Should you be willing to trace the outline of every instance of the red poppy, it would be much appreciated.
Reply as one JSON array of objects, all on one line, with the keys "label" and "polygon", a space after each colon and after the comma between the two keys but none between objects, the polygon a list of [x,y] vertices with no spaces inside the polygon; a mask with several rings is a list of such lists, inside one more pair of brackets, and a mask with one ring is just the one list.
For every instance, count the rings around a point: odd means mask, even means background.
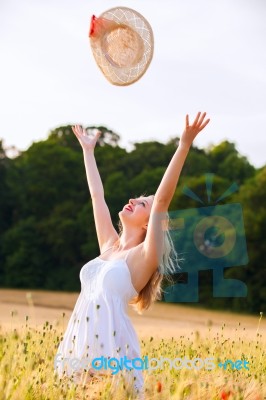
[{"label": "red poppy", "polygon": [[228,400],[230,395],[231,395],[231,391],[230,390],[228,391],[222,390],[221,395],[220,393],[220,398],[223,400]]},{"label": "red poppy", "polygon": [[156,385],[157,391],[157,392],[161,392],[162,388],[162,385],[160,381],[158,381]]}]

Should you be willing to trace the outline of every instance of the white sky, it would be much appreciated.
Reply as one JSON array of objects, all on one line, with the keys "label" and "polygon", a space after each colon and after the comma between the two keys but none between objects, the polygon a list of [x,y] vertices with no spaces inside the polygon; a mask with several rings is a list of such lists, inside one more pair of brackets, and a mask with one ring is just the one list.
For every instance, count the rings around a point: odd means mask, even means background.
[{"label": "white sky", "polygon": [[[266,0],[119,0],[11,0],[0,0],[0,138],[4,139],[5,146],[14,145],[22,150],[27,149],[32,142],[46,139],[50,130],[64,124],[105,125],[121,136],[121,146],[131,149],[130,144],[137,141],[157,140],[163,142],[182,133],[186,112],[193,118],[197,111],[207,111],[211,119],[210,125],[195,139],[196,146],[205,147],[211,143],[217,144],[225,139],[235,142],[240,153],[247,156],[252,164],[260,168],[266,161]],[[116,6],[125,6],[137,10],[149,21],[153,29],[155,42],[154,57],[145,75],[136,83],[127,87],[118,87],[110,84],[95,63],[88,39],[88,33],[91,15],[99,16],[103,11]]]}]

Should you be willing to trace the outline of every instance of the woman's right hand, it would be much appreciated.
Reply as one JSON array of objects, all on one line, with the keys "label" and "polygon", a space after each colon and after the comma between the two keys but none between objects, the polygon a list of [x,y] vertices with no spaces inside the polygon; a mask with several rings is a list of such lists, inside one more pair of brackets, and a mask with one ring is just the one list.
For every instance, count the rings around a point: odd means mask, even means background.
[{"label": "woman's right hand", "polygon": [[88,136],[87,132],[83,127],[79,125],[75,125],[72,129],[80,144],[83,149],[83,150],[87,150],[94,151],[95,146],[97,141],[101,134],[101,131],[97,130],[96,134],[94,136],[90,137]]}]

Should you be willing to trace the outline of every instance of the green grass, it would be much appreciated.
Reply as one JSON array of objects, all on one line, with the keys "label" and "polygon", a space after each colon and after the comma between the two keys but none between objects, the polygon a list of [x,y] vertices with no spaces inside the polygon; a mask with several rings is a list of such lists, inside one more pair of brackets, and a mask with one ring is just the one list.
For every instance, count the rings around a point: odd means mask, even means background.
[{"label": "green grass", "polygon": [[[199,357],[203,359],[214,357],[215,364],[230,359],[234,361],[239,360],[248,360],[250,369],[235,370],[228,366],[225,370],[218,367],[212,370],[207,370],[203,367],[199,370],[183,368],[179,370],[167,368],[167,362],[162,369],[144,371],[145,387],[145,399],[209,400],[262,400],[266,398],[266,390],[263,386],[266,375],[265,341],[259,331],[259,323],[255,339],[251,341],[245,338],[245,329],[239,325],[230,339],[223,337],[224,325],[214,337],[209,326],[209,336],[202,337],[198,331],[191,332],[186,337],[182,336],[166,340],[156,340],[151,337],[141,341],[142,357],[147,355],[150,359],[163,357],[173,359],[179,357],[193,359]],[[72,384],[69,380],[58,379],[54,374],[54,357],[63,333],[47,321],[40,330],[28,326],[26,316],[26,322],[19,331],[15,329],[11,330],[7,333],[0,333],[0,400],[28,400],[39,399],[43,400],[98,399],[131,399],[135,398],[124,387],[122,380],[119,387],[114,390],[109,378],[96,383],[90,383],[85,386]]]}]

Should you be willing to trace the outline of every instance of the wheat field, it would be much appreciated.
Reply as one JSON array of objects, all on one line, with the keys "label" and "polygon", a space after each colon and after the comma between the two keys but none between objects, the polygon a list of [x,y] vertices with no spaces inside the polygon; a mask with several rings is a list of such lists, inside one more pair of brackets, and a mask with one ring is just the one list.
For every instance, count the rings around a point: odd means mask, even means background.
[{"label": "wheat field", "polygon": [[[170,368],[168,362],[163,363],[160,369],[144,370],[145,390],[145,400],[156,399],[197,400],[266,400],[266,342],[265,338],[266,324],[263,315],[258,312],[258,316],[241,315],[228,312],[213,311],[174,304],[156,302],[151,309],[138,316],[130,307],[129,315],[140,340],[142,357],[157,358],[164,357],[172,360],[176,358],[194,360],[200,358],[204,360],[212,356],[215,368],[209,370],[196,363],[193,368]],[[70,380],[60,379],[54,374],[54,357],[79,293],[61,293],[46,291],[37,291],[6,289],[0,289],[0,400],[24,400],[40,399],[44,400],[79,399],[135,399],[134,394],[124,385],[123,378],[115,387],[110,377],[100,377],[82,385],[74,384]],[[239,360],[240,368],[229,364],[225,367],[217,366],[229,359],[234,362]],[[249,369],[243,367],[245,359]]]}]

